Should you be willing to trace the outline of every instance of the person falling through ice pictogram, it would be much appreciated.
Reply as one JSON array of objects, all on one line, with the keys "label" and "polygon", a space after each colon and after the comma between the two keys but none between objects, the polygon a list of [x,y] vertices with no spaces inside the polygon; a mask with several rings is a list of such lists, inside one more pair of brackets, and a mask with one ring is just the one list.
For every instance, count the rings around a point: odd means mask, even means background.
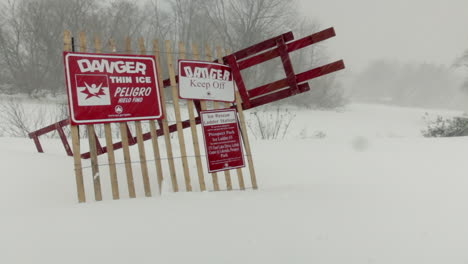
[{"label": "person falling through ice pictogram", "polygon": [[87,95],[86,99],[90,98],[94,96],[98,98],[102,98],[100,96],[106,95],[103,89],[101,89],[103,84],[101,82],[98,87],[96,84],[94,84],[90,85],[85,82],[86,89],[81,92],[84,93]]}]

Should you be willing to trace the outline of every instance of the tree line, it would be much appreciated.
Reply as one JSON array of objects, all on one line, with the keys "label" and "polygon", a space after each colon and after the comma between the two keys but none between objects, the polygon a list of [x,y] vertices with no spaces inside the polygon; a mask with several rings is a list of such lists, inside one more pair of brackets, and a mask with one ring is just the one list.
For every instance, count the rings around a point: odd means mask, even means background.
[{"label": "tree line", "polygon": [[[103,39],[115,39],[117,43],[123,43],[123,39],[127,37],[134,39],[143,37],[148,41],[155,39],[198,44],[202,47],[206,44],[219,45],[228,50],[235,51],[274,36],[293,30],[296,36],[310,34],[319,29],[317,24],[312,22],[300,15],[295,1],[271,0],[176,0],[159,1],[155,0],[138,1],[122,0],[102,1],[94,0],[7,0],[0,8],[0,93],[20,93],[35,97],[65,93],[63,77],[62,49],[63,30],[67,29],[75,33],[83,30],[90,36],[97,34]],[[265,82],[270,78],[276,79],[280,69],[275,63],[259,67],[252,73],[246,73],[247,78],[259,83]],[[325,54],[319,46],[293,55],[298,64],[318,64]],[[322,86],[331,82],[322,82]],[[124,50],[124,46],[117,49]]]},{"label": "tree line", "polygon": [[354,79],[350,84],[351,92],[355,100],[407,106],[429,107],[442,108],[467,109],[466,104],[468,97],[467,89],[465,92],[462,86],[463,80],[462,76],[453,69],[455,68],[442,65],[409,63],[406,64],[389,60],[376,60],[371,62],[363,71],[356,75]]}]

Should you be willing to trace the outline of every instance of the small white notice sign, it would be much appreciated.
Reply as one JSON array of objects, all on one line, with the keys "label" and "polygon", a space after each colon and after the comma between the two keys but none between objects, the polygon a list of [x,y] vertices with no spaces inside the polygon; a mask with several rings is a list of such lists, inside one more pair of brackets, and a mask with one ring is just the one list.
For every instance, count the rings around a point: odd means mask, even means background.
[{"label": "small white notice sign", "polygon": [[234,102],[235,100],[234,84],[230,67],[222,64],[210,62],[187,60],[179,60],[179,97],[185,99],[206,100],[228,102]]}]

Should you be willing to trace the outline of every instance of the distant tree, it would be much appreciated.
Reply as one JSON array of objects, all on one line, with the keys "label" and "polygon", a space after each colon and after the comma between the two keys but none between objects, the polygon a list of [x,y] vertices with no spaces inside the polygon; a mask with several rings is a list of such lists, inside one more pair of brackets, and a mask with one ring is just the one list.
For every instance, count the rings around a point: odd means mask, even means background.
[{"label": "distant tree", "polygon": [[[1,71],[3,86],[11,88],[10,92],[27,94],[31,96],[40,96],[46,93],[64,93],[62,53],[63,47],[62,39],[65,28],[75,33],[86,31],[90,40],[96,34],[102,35],[102,39],[115,38],[119,44],[127,36],[135,38],[156,30],[168,33],[167,23],[161,23],[152,12],[157,12],[161,14],[155,0],[147,2],[144,7],[127,0],[118,0],[108,3],[95,0],[11,0],[1,6],[0,43],[0,62],[4,71]],[[153,32],[151,37],[159,36],[158,32]],[[89,45],[89,51],[93,51],[92,45]],[[148,16],[152,18],[147,21]],[[75,42],[75,47],[79,46]]]},{"label": "distant tree", "polygon": [[[164,1],[148,0],[141,2],[126,0],[99,1],[95,0],[7,0],[0,7],[0,89],[13,93],[23,93],[33,96],[42,96],[48,94],[64,93],[62,53],[63,45],[62,41],[64,29],[70,30],[75,34],[81,31],[87,32],[89,44],[95,34],[102,37],[104,51],[108,50],[106,39],[112,38],[116,40],[118,52],[126,51],[122,40],[128,36],[135,41],[139,37],[145,37],[149,52],[152,39],[169,39],[175,42],[196,43],[203,47],[207,44],[212,45],[219,45],[226,50],[235,51],[288,31],[295,31],[297,38],[318,30],[318,24],[302,19],[298,12],[296,0],[289,1],[279,0],[173,0]],[[279,58],[242,72],[250,88],[285,77]],[[325,57],[325,51],[315,44],[314,46],[292,54],[293,62],[297,72],[314,67],[321,63]],[[328,78],[314,82],[316,92],[336,84],[336,80]],[[302,102],[322,100],[320,96],[307,97],[302,96]],[[134,42],[131,52],[137,52],[137,47]],[[325,96],[330,94],[323,91],[315,93]],[[90,52],[94,51],[92,44],[87,46]],[[166,61],[162,53],[162,61]],[[78,47],[78,40],[74,47]]]},{"label": "distant tree", "polygon": [[[455,67],[462,68],[468,71],[468,50],[466,50],[464,54],[457,59],[454,64]],[[465,79],[465,80],[461,86],[461,89],[466,93],[468,93],[468,73]]]},{"label": "distant tree", "polygon": [[60,52],[63,48],[61,40],[63,35],[63,29],[68,28],[72,30],[91,28],[94,24],[96,5],[94,0],[73,0],[69,1],[53,0],[21,0],[17,1],[9,1],[5,7],[4,22],[0,36],[0,55],[6,66],[6,71],[9,76],[8,80],[16,92],[24,93],[35,96],[39,95],[45,91],[55,93],[63,88],[63,72]]}]

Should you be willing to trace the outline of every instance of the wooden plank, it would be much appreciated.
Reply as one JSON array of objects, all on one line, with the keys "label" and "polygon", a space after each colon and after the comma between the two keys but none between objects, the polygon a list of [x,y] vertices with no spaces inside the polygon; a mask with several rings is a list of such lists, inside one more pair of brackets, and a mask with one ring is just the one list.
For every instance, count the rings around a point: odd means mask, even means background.
[{"label": "wooden plank", "polygon": [[236,52],[232,55],[236,57],[237,60],[240,60],[255,54],[274,47],[276,46],[276,39],[280,38],[284,38],[286,42],[287,41],[290,41],[294,39],[293,33],[292,32],[288,32],[283,34],[264,41],[249,47]]},{"label": "wooden plank", "polygon": [[[137,141],[139,153],[141,171],[143,180],[144,191],[147,198],[152,196],[149,176],[145,148],[143,136],[143,131],[141,121],[135,121],[135,126],[137,137]],[[144,38],[139,38],[138,42],[139,44],[140,54],[146,55],[146,49],[144,45]],[[127,54],[132,54],[131,45],[131,41],[128,41],[127,48]]]},{"label": "wooden plank", "polygon": [[46,134],[55,130],[56,130],[56,124],[59,124],[61,127],[66,126],[70,124],[69,119],[65,119],[56,123],[45,127],[38,130],[32,132],[28,134],[31,139],[35,134],[38,137],[42,135]]},{"label": "wooden plank", "polygon": [[105,124],[104,124],[106,143],[108,158],[110,177],[112,192],[112,196],[114,200],[118,200],[120,197],[118,183],[117,173],[116,166],[114,148],[113,150],[112,133],[111,124],[107,123]]},{"label": "wooden plank", "polygon": [[[334,28],[328,28],[328,29],[318,32],[298,40],[292,41],[294,42],[287,43],[286,48],[287,52],[290,53],[316,43],[323,41],[327,39],[335,36]],[[241,71],[242,70],[262,63],[280,56],[277,47],[276,49],[270,50],[256,55],[237,62]]]},{"label": "wooden plank", "polygon": [[[299,84],[306,81],[312,79],[334,72],[345,68],[344,64],[342,60],[334,62],[312,69],[296,75],[296,79]],[[249,94],[251,98],[257,97],[279,90],[283,88],[288,87],[287,79],[282,79],[269,84],[263,85],[253,89],[249,90]]]},{"label": "wooden plank", "polygon": [[317,68],[301,73],[297,74],[296,78],[299,83],[328,74],[336,71],[344,69],[345,67],[343,60],[339,60]]},{"label": "wooden plank", "polygon": [[136,121],[135,123],[139,153],[140,162],[143,180],[145,195],[147,197],[152,197],[148,170],[146,156],[144,142],[142,134],[143,134],[141,121]]},{"label": "wooden plank", "polygon": [[64,132],[62,127],[61,127],[59,123],[56,123],[55,126],[61,140],[66,152],[68,156],[73,156],[73,153],[69,144],[66,136]]},{"label": "wooden plank", "polygon": [[[213,186],[215,191],[220,191],[218,176],[216,172],[212,173],[211,172],[212,176]],[[209,61],[213,61],[213,58],[210,46],[207,43],[205,46],[205,59]],[[215,109],[217,106],[217,102],[213,102],[215,103],[213,105]],[[207,110],[206,106],[205,104],[205,108],[202,110]]]},{"label": "wooden plank", "polygon": [[[233,190],[232,183],[230,172],[229,170],[225,170],[224,173],[225,177],[226,185],[227,190]],[[220,46],[217,46],[216,49],[216,55],[218,58],[218,63],[223,63],[223,52]],[[228,108],[230,107],[229,103],[223,103],[221,107],[222,108]]]},{"label": "wooden plank", "polygon": [[[251,100],[251,108],[256,107],[273,102],[278,101],[282,99],[290,97],[294,95],[291,89],[284,89],[277,92],[265,95]],[[310,90],[308,83],[303,83],[298,85],[300,93],[306,92],[306,91]]]},{"label": "wooden plank", "polygon": [[172,45],[170,40],[166,40],[165,42],[167,62],[167,67],[168,67],[171,84],[172,96],[174,107],[176,122],[179,143],[182,163],[183,167],[185,181],[186,191],[192,191],[191,181],[190,176],[187,157],[186,151],[185,140],[183,131],[179,101],[178,95],[176,78],[175,77],[174,62],[172,54]]},{"label": "wooden plank", "polygon": [[242,100],[240,96],[239,91],[236,91],[236,105],[239,118],[240,126],[241,130],[247,157],[249,166],[249,170],[251,179],[252,187],[254,189],[258,189],[258,188],[255,171],[254,166],[250,144],[248,136],[247,125],[246,127],[245,118],[243,112],[242,104]]},{"label": "wooden plank", "polygon": [[[122,122],[123,123],[119,123],[119,127],[121,139],[121,147],[123,151],[127,183],[127,187],[130,198],[136,198],[136,194],[133,175],[130,152],[129,147],[129,129],[126,123]],[[109,45],[112,52],[116,52],[116,45],[114,39],[109,39]]]},{"label": "wooden plank", "polygon": [[[173,192],[178,192],[178,186],[175,167],[173,156],[172,146],[170,137],[170,133],[168,123],[167,117],[166,104],[163,85],[163,80],[161,70],[158,70],[158,77],[159,83],[160,93],[162,100],[162,109],[164,118],[162,121],[162,125],[165,139],[167,155],[170,173],[172,185]],[[155,58],[156,56],[157,69],[161,69],[160,54],[159,44],[158,40],[153,40],[153,47]]]},{"label": "wooden plank", "polygon": [[233,78],[238,89],[240,93],[244,105],[248,108],[250,108],[250,100],[249,93],[243,80],[237,61],[236,57],[234,55],[230,55],[226,57],[225,56],[224,61],[231,67]]},{"label": "wooden plank", "polygon": [[[104,126],[105,133],[106,147],[103,153],[107,152],[110,180],[112,192],[112,196],[114,200],[118,200],[120,197],[118,183],[117,173],[116,166],[115,155],[113,147],[112,134],[111,124],[107,122]],[[102,45],[101,38],[96,34],[94,39],[95,45],[95,53],[102,53]]]},{"label": "wooden plank", "polygon": [[299,93],[299,90],[295,74],[291,60],[288,52],[286,47],[285,40],[281,38],[277,40],[278,50],[278,51],[280,55],[283,66],[284,72],[285,70],[286,79],[290,88],[293,92],[293,94],[295,94]]},{"label": "wooden plank", "polygon": [[[82,168],[82,164],[80,152],[80,141],[78,127],[79,126],[71,125],[72,148],[73,152],[74,164],[75,176],[77,188],[78,203],[82,203],[86,202],[83,174]],[[64,31],[64,51],[72,51],[72,39],[70,31]]]},{"label": "wooden plank", "polygon": [[34,142],[38,152],[40,153],[44,153],[42,146],[37,135],[31,135],[30,133],[29,137],[33,139]]},{"label": "wooden plank", "polygon": [[[245,190],[245,186],[243,174],[242,168],[237,168],[236,171],[237,173],[239,186],[240,190]],[[226,103],[226,109],[229,105],[229,107],[232,107],[233,104],[230,104]],[[231,52],[230,50],[226,50],[225,52],[226,54],[230,54]],[[224,60],[223,61],[224,63]]]},{"label": "wooden plank", "polygon": [[325,40],[333,37],[336,35],[333,27],[329,28],[321,31],[305,37],[298,40],[296,40],[287,44],[287,50],[289,53],[308,46]]},{"label": "wooden plank", "polygon": [[97,150],[95,136],[95,130],[94,125],[87,125],[88,138],[90,150],[91,159],[91,163],[93,182],[95,196],[95,200],[97,201],[101,201],[102,199],[102,195],[100,179],[99,165],[97,155]]},{"label": "wooden plank", "polygon": [[[97,146],[96,141],[95,130],[94,125],[87,125],[88,138],[91,160],[92,176],[93,180],[94,192],[96,201],[102,201],[102,196],[101,185],[100,180],[99,165],[97,157]],[[80,32],[79,34],[80,52],[87,52],[87,41],[85,32]]]},{"label": "wooden plank", "polygon": [[157,132],[156,123],[153,119],[149,121],[150,127],[150,131],[153,149],[155,164],[157,173],[157,177],[158,187],[159,194],[161,194],[162,190],[163,175],[160,151],[158,140],[158,136]]},{"label": "wooden plank", "polygon": [[[161,194],[162,186],[161,186],[163,178],[162,167],[160,156],[160,153],[157,133],[156,132],[156,128],[155,121],[153,120],[149,120],[150,128],[150,135],[151,135],[153,151],[155,163],[157,174],[158,188],[159,194]],[[145,55],[146,53],[146,49],[143,38],[139,38],[139,46],[140,54]],[[142,134],[141,136],[137,135],[138,136],[142,138],[139,138],[138,142],[143,142],[144,139]],[[148,185],[148,189],[151,191],[150,189],[149,182],[149,178],[146,180],[144,176],[144,182],[147,181]],[[143,152],[144,154],[144,144],[142,144]],[[142,161],[141,154],[141,147],[140,150],[140,158]],[[145,185],[145,191],[146,189],[146,183]],[[141,123],[139,126],[140,126],[141,129]],[[138,126],[137,124],[137,128],[138,130]],[[146,161],[146,156],[145,159]],[[151,192],[150,194],[151,197]]]},{"label": "wooden plank", "polygon": [[133,174],[130,154],[128,138],[127,129],[126,123],[119,123],[120,130],[122,143],[122,148],[124,156],[124,160],[126,173],[127,183],[129,195],[130,198],[136,198],[136,194],[135,189]]},{"label": "wooden plank", "polygon": [[[195,44],[192,44],[192,49],[193,59],[196,60],[201,60],[200,55],[199,47]],[[201,103],[200,104],[200,110],[207,110],[206,101],[202,100],[201,100],[197,102]]]},{"label": "wooden plank", "polygon": [[[195,118],[194,108],[194,104],[193,100],[187,100],[187,105],[191,130],[195,156],[196,163],[200,189],[202,191],[206,191],[206,186],[204,178],[203,165],[202,166],[201,154],[198,135]],[[179,59],[186,59],[186,48],[184,43],[179,42]]]}]

